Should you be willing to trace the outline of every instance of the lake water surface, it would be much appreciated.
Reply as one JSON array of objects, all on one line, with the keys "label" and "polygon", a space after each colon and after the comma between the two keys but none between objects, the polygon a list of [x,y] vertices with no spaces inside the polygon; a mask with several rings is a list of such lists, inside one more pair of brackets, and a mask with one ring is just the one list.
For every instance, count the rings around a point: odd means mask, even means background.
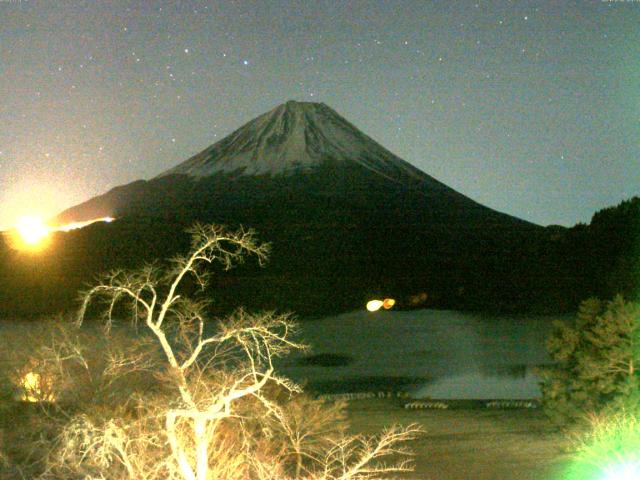
[{"label": "lake water surface", "polygon": [[[296,352],[276,364],[280,373],[307,385],[307,390],[330,393],[400,390],[416,398],[453,399],[530,399],[540,395],[535,367],[550,363],[544,347],[544,340],[556,317],[515,315],[488,315],[436,310],[368,312],[365,310],[302,322],[300,339],[312,347],[311,353]],[[21,329],[33,333],[36,325],[32,322],[8,322],[0,322],[0,331],[4,340],[8,341],[8,332],[14,332],[12,337],[19,338]]]},{"label": "lake water surface", "polygon": [[281,372],[298,381],[307,382],[310,387],[320,391],[335,392],[400,389],[417,398],[464,399],[508,398],[512,399],[535,398],[541,394],[534,368],[550,362],[544,347],[544,340],[556,317],[523,315],[492,315],[465,313],[454,311],[422,310],[406,311],[353,312],[302,323],[301,338],[313,348],[311,353],[293,355],[281,362]]}]

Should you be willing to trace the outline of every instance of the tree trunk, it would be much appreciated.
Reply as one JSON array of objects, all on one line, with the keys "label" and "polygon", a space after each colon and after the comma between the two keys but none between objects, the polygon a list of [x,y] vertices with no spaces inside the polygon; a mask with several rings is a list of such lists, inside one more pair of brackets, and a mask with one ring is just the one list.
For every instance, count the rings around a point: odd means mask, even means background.
[{"label": "tree trunk", "polygon": [[208,471],[208,439],[206,433],[207,419],[195,417],[194,420],[194,427],[196,446],[196,462],[197,480],[206,480]]}]

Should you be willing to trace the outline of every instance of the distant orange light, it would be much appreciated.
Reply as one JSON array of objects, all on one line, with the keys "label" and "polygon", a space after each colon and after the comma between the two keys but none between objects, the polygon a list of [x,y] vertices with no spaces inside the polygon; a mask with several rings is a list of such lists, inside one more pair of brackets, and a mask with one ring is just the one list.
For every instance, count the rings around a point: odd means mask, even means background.
[{"label": "distant orange light", "polygon": [[68,232],[72,230],[80,229],[91,224],[98,222],[110,223],[116,219],[112,217],[104,217],[81,222],[74,222],[54,227],[47,225],[42,219],[32,216],[20,217],[14,228],[7,232],[6,231],[10,246],[17,250],[33,252],[38,252],[44,249],[49,243],[53,232]]},{"label": "distant orange light", "polygon": [[9,233],[10,245],[15,249],[19,250],[35,252],[43,249],[48,244],[49,236],[51,230],[41,218],[30,216],[20,217],[13,229]]},{"label": "distant orange light", "polygon": [[35,217],[22,217],[17,221],[16,229],[25,244],[34,246],[41,242],[45,238],[49,235],[49,228],[42,219]]},{"label": "distant orange light", "polygon": [[55,402],[55,396],[52,392],[51,385],[43,379],[39,373],[29,372],[20,379],[20,383],[23,391],[21,396],[21,400],[27,402]]},{"label": "distant orange light", "polygon": [[396,303],[395,299],[390,298],[386,298],[383,300],[377,300],[379,299],[370,300],[366,305],[366,309],[371,312],[379,311],[382,307],[386,310],[391,309]]},{"label": "distant orange light", "polygon": [[387,298],[383,300],[382,307],[387,310],[392,308],[395,304],[396,303],[395,299],[391,298]]}]

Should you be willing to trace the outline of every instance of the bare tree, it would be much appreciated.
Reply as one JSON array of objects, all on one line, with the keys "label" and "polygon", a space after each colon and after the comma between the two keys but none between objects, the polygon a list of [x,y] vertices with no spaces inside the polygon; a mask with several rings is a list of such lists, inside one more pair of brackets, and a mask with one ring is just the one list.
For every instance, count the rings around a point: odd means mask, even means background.
[{"label": "bare tree", "polygon": [[[294,339],[296,328],[289,315],[266,313],[255,315],[240,309],[224,320],[211,321],[207,313],[207,303],[184,297],[180,288],[187,277],[204,289],[208,280],[207,266],[217,261],[227,270],[250,254],[265,262],[269,245],[257,242],[253,230],[229,233],[217,226],[197,225],[191,229],[193,240],[189,254],[175,258],[165,270],[153,264],[132,272],[115,270],[84,294],[77,324],[82,325],[92,302],[103,300],[106,332],[112,327],[118,304],[124,302],[131,308],[134,323],[141,323],[159,346],[166,369],[162,374],[156,369],[155,373],[174,395],[149,395],[136,399],[144,410],[135,414],[120,411],[120,416],[97,424],[87,416],[75,416],[60,436],[47,475],[52,476],[64,466],[71,470],[83,466],[83,478],[105,478],[105,471],[117,464],[120,478],[140,479],[167,478],[194,480],[233,478],[281,479],[294,477],[323,480],[379,478],[393,472],[405,471],[410,467],[406,461],[388,465],[375,463],[382,456],[407,454],[397,444],[415,437],[420,431],[414,426],[387,430],[377,440],[346,436],[343,431],[329,426],[326,418],[309,408],[297,412],[279,399],[284,394],[290,396],[300,393],[300,386],[275,373],[274,358],[305,347]],[[104,371],[110,379],[134,370],[150,370],[141,356],[111,354]],[[256,445],[276,432],[285,440],[258,451]],[[252,415],[262,416],[260,431],[251,426]],[[340,407],[324,410],[337,418]],[[315,419],[316,428],[309,428],[308,419]],[[237,428],[224,428],[232,420]],[[77,348],[74,359],[83,357]]]}]

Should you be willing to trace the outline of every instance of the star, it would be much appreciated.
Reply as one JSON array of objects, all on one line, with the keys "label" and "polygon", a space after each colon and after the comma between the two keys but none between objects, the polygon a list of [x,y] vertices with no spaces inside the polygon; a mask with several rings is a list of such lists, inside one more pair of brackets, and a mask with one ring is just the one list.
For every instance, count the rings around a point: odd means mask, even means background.
[{"label": "star", "polygon": [[[16,37],[0,31],[0,44],[12,72],[0,80],[1,89],[17,92],[5,114],[10,133],[0,138],[3,168],[12,161],[13,153],[29,143],[29,135],[20,132],[25,126],[52,118],[59,119],[64,134],[48,160],[44,156],[47,146],[34,151],[35,160],[48,164],[76,153],[62,150],[74,126],[95,142],[85,147],[89,154],[106,160],[116,144],[123,158],[136,158],[134,152],[142,151],[138,171],[149,177],[178,159],[174,155],[177,145],[162,124],[172,118],[181,122],[195,114],[204,126],[195,130],[191,142],[206,145],[211,119],[225,117],[215,129],[219,138],[252,116],[293,96],[308,101],[324,101],[358,126],[376,102],[366,100],[380,96],[380,111],[404,109],[414,117],[414,124],[391,124],[390,137],[400,125],[406,139],[415,139],[415,131],[428,123],[429,131],[443,131],[449,122],[457,122],[472,133],[464,148],[472,149],[482,111],[478,106],[496,107],[496,127],[482,126],[489,142],[516,144],[520,156],[531,155],[527,143],[535,137],[520,135],[525,125],[514,125],[510,142],[503,127],[528,87],[532,98],[546,108],[526,113],[537,126],[537,115],[566,108],[584,126],[611,119],[619,112],[603,111],[593,115],[593,104],[572,102],[573,94],[566,95],[564,82],[549,81],[566,70],[585,80],[581,98],[602,98],[609,89],[620,87],[605,75],[606,67],[594,60],[613,52],[633,52],[627,46],[631,39],[617,34],[622,17],[608,18],[600,32],[589,28],[592,19],[602,19],[603,5],[580,11],[586,22],[557,22],[558,10],[571,16],[572,6],[531,6],[509,12],[501,3],[473,0],[467,9],[453,15],[443,6],[396,10],[390,2],[383,2],[356,23],[339,21],[318,11],[317,28],[305,28],[312,8],[302,2],[299,9],[277,12],[283,21],[274,32],[252,32],[245,22],[251,11],[264,17],[276,13],[266,6],[242,7],[242,2],[230,9],[218,9],[198,1],[176,8],[160,4],[146,8],[112,2],[113,17],[96,30],[89,27],[106,10],[89,1],[83,10],[61,4],[50,13],[38,8],[15,19],[21,34]],[[99,157],[97,135],[106,139],[118,112],[140,136],[141,145],[135,144],[125,128],[115,127],[114,139]],[[391,143],[407,161],[423,162],[410,142]],[[365,126],[377,140],[385,144],[386,125],[373,119]],[[54,135],[46,126],[36,129],[34,143],[48,145]],[[451,153],[435,143],[429,155],[445,156]],[[411,21],[429,15],[429,28],[419,28]],[[47,33],[36,27],[48,19],[56,28]],[[164,159],[146,153],[164,144]],[[570,156],[555,151],[548,156],[563,163]],[[125,181],[125,172],[120,171],[110,184]],[[107,117],[98,121],[89,117],[103,111]],[[260,82],[252,82],[251,75],[265,73]],[[235,105],[237,97],[247,104]],[[103,95],[114,89],[118,95]],[[41,16],[37,23],[25,23]],[[25,85],[11,85],[16,79]],[[587,69],[587,61],[597,65]],[[132,109],[126,103],[134,98]],[[592,46],[589,56],[585,45]],[[524,86],[523,78],[532,80]]]}]

